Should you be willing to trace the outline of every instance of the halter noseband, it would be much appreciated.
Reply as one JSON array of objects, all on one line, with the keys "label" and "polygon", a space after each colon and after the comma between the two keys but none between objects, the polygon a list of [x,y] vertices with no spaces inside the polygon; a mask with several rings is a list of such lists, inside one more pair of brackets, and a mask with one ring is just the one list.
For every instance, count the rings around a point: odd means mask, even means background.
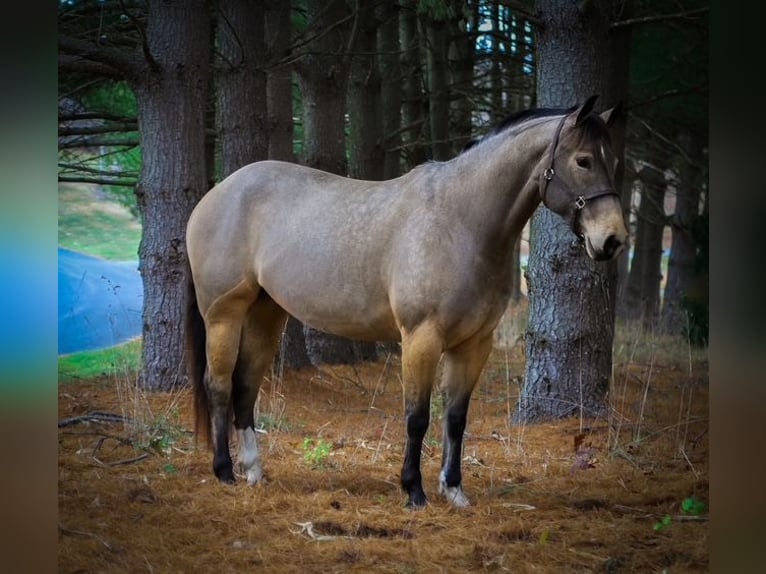
[{"label": "halter noseband", "polygon": [[[548,207],[546,200],[546,195],[548,184],[553,178],[555,174],[554,164],[556,151],[563,126],[568,116],[564,115],[557,126],[551,148],[549,166],[542,172],[542,181],[540,185],[540,192],[541,200],[544,206]],[[574,200],[574,211],[571,216],[569,223],[572,230],[581,240],[582,236],[577,229],[577,216],[584,207],[588,201],[604,196],[611,195],[619,197],[619,195],[612,186],[586,195],[582,194],[576,196]],[[561,186],[565,188],[567,191],[571,191],[568,185],[564,182],[560,181]]]}]

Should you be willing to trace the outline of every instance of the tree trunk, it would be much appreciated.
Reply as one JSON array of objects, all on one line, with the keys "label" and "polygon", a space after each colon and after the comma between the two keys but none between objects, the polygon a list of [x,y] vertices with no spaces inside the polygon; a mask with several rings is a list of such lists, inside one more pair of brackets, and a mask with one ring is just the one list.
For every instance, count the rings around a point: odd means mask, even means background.
[{"label": "tree trunk", "polygon": [[[519,402],[513,416],[513,423],[526,423],[565,417],[578,413],[582,416],[604,415],[611,371],[614,322],[614,290],[617,268],[615,262],[597,263],[588,258],[563,220],[542,206],[533,216],[531,224],[531,249],[527,275],[530,313],[526,335],[526,361],[525,378]],[[605,108],[616,104],[627,92],[627,72],[629,60],[629,41],[623,35],[630,31],[610,32],[609,25],[625,4],[619,0],[575,3],[564,0],[537,0],[536,10],[541,19],[538,29],[538,105],[543,106],[566,107],[582,101],[594,93],[601,94],[600,107]],[[622,157],[623,138],[619,136],[614,143],[618,159]]]},{"label": "tree trunk", "polygon": [[209,14],[206,2],[152,1],[149,5],[147,36],[148,49],[155,60],[135,82],[142,156],[142,170],[136,192],[143,225],[143,231],[139,249],[140,270],[143,281],[143,360],[140,383],[150,390],[170,390],[185,378],[183,321],[185,306],[186,280],[185,228],[191,211],[207,189],[204,136],[205,110],[209,73]]},{"label": "tree trunk", "polygon": [[668,276],[664,292],[661,325],[663,332],[675,335],[682,334],[687,324],[686,312],[683,307],[682,299],[691,285],[695,272],[696,241],[692,231],[699,217],[699,212],[701,179],[699,170],[689,162],[703,164],[702,150],[698,140],[687,133],[681,133],[679,137],[679,143],[689,159],[683,160],[679,170],[679,179],[676,191],[676,200],[674,213],[670,221],[672,236],[671,250],[668,266]]},{"label": "tree trunk", "polygon": [[379,9],[380,26],[378,29],[377,40],[381,81],[382,115],[382,121],[384,156],[383,179],[391,179],[401,175],[401,153],[399,148],[402,140],[400,131],[401,123],[402,83],[400,62],[399,25],[399,6],[394,3],[384,3]]},{"label": "tree trunk", "polygon": [[450,159],[453,155],[450,141],[449,118],[449,96],[447,58],[448,52],[447,45],[447,28],[445,20],[431,16],[426,19],[428,44],[427,54],[429,98],[429,114],[431,145],[431,155],[433,160],[442,161]]},{"label": "tree trunk", "polygon": [[653,330],[659,313],[661,274],[662,243],[665,224],[664,201],[667,184],[664,172],[664,162],[659,158],[655,158],[656,165],[645,165],[638,174],[642,185],[642,192],[637,215],[637,226],[634,245],[634,249],[625,296],[626,318],[630,320],[640,320],[645,328]]},{"label": "tree trunk", "polygon": [[454,15],[449,21],[449,29],[451,41],[449,45],[449,68],[451,72],[451,95],[452,120],[451,135],[453,141],[451,156],[457,155],[472,138],[472,102],[469,96],[473,89],[474,49],[474,37],[466,33],[468,29],[474,27],[470,20],[476,21],[476,13],[478,4],[474,2],[474,10],[467,15],[463,9],[465,3],[461,0],[452,0]]},{"label": "tree trunk", "polygon": [[427,117],[424,111],[422,58],[421,37],[418,30],[418,19],[416,9],[416,3],[412,0],[403,0],[402,4],[403,8],[400,14],[400,33],[402,49],[401,67],[403,79],[402,114],[402,136],[406,162],[406,170],[422,163],[426,160],[426,152],[423,143],[423,134]]},{"label": "tree trunk", "polygon": [[266,38],[266,47],[269,58],[269,65],[267,69],[267,96],[269,143],[268,158],[293,162],[295,159],[293,141],[294,135],[292,70],[289,64],[281,63],[289,56],[292,26],[291,21],[291,0],[267,0],[265,4]]},{"label": "tree trunk", "polygon": [[268,133],[264,111],[266,107],[266,78],[263,59],[265,48],[264,39],[264,9],[262,3],[245,0],[220,0],[218,7],[218,48],[223,64],[217,75],[217,133],[220,147],[221,167],[221,176],[225,177],[247,164],[268,158]]},{"label": "tree trunk", "polygon": [[351,59],[348,98],[349,136],[349,166],[348,175],[354,178],[378,181],[384,179],[384,167],[385,155],[383,145],[383,130],[381,114],[381,83],[376,54],[378,21],[374,9],[374,3],[370,0],[363,0],[358,3],[360,12],[358,16],[358,32],[354,45],[354,52]]}]

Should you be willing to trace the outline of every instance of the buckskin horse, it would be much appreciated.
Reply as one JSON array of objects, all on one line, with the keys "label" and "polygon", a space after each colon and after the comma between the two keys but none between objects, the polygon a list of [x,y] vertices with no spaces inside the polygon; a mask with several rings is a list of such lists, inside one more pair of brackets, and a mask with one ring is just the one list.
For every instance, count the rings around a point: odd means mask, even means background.
[{"label": "buckskin horse", "polygon": [[444,396],[443,455],[438,489],[454,507],[470,504],[462,488],[461,451],[470,397],[492,348],[493,332],[507,307],[510,293],[512,245],[540,203],[566,220],[592,260],[609,260],[623,250],[628,235],[613,175],[617,161],[609,138],[618,106],[601,113],[594,112],[595,95],[581,105],[566,109],[540,109],[521,112],[447,162],[428,162],[393,180],[361,181],[286,162],[260,161],[240,168],[211,189],[196,206],[188,222],[186,237],[190,270],[187,342],[198,429],[213,449],[213,472],[222,483],[236,482],[229,446],[229,430],[238,432],[238,464],[249,485],[262,479],[262,468],[254,427],[254,406],[265,370],[271,365],[288,314],[321,331],[359,340],[401,341],[405,425],[407,436],[400,481],[410,507],[423,507],[427,501],[421,474],[421,447],[429,422],[430,399],[440,357],[444,359],[441,386]]}]

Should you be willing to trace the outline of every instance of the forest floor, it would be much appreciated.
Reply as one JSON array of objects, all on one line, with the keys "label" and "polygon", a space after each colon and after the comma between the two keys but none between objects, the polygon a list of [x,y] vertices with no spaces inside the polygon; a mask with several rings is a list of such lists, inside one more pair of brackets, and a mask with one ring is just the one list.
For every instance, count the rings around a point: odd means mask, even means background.
[{"label": "forest floor", "polygon": [[276,373],[264,383],[258,404],[265,482],[250,488],[241,477],[235,486],[220,485],[211,474],[211,453],[201,444],[195,446],[190,391],[143,394],[129,375],[59,384],[59,520],[58,571],[66,574],[162,572],[487,572],[707,572],[709,531],[708,373],[706,356],[683,352],[665,356],[669,345],[655,340],[649,353],[628,341],[616,348],[609,416],[598,420],[574,418],[552,423],[514,426],[507,422],[517,400],[524,367],[523,344],[517,339],[494,351],[471,402],[464,446],[463,483],[472,507],[453,510],[437,493],[441,453],[441,413],[438,399],[433,401],[431,426],[425,440],[422,468],[429,505],[421,511],[408,510],[398,481],[405,439],[398,357],[377,363]]}]

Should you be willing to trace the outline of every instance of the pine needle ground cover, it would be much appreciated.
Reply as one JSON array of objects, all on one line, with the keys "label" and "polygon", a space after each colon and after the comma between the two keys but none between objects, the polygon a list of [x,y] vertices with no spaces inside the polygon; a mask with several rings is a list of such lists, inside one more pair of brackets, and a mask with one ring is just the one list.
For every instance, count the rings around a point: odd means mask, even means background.
[{"label": "pine needle ground cover", "polygon": [[518,340],[495,350],[472,399],[463,456],[464,486],[473,506],[457,511],[437,496],[441,451],[441,411],[437,392],[432,399],[432,424],[425,440],[422,469],[430,505],[422,511],[408,511],[398,482],[405,440],[398,358],[377,363],[275,373],[264,383],[257,408],[266,481],[257,487],[220,485],[212,475],[210,452],[194,440],[190,391],[143,394],[129,373],[59,384],[59,572],[402,572],[708,572],[709,505],[708,390],[706,357],[686,350],[679,342],[616,342],[610,414],[599,420],[576,419],[519,427],[509,425],[524,367],[523,346]]}]

